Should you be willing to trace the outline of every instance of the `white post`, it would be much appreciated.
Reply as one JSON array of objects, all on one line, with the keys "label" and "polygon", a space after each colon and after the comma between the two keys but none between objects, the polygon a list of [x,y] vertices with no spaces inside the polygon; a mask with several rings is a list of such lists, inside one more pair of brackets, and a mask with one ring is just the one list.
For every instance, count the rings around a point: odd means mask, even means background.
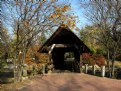
[{"label": "white post", "polygon": [[87,73],[88,69],[88,64],[85,64],[85,73]]},{"label": "white post", "polygon": [[95,65],[93,65],[93,75],[95,75]]},{"label": "white post", "polygon": [[44,76],[45,73],[45,64],[42,64],[42,72]]},{"label": "white post", "polygon": [[103,66],[105,65],[101,66],[101,76],[104,77],[105,75],[105,66]]}]

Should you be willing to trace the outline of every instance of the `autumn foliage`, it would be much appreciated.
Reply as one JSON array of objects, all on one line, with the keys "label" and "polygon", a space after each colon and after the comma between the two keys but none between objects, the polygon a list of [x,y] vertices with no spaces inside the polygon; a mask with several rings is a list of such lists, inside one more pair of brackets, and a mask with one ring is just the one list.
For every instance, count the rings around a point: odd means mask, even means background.
[{"label": "autumn foliage", "polygon": [[37,52],[40,47],[41,46],[36,45],[34,46],[29,48],[27,53],[26,56],[25,60],[25,64],[27,64],[30,68],[30,70],[33,65],[37,68],[39,69],[39,67],[40,69],[43,63],[45,64],[46,62],[47,64],[48,56],[49,55],[41,53]]},{"label": "autumn foliage", "polygon": [[87,64],[92,65],[96,64],[100,66],[105,65],[106,65],[106,60],[104,56],[97,55],[93,55],[88,53],[83,53],[82,56],[83,64]]},{"label": "autumn foliage", "polygon": [[60,22],[56,19],[59,19],[65,24],[71,27],[72,28],[76,27],[75,26],[76,21],[77,17],[77,16],[70,15],[66,14],[67,12],[68,11],[72,8],[68,5],[63,5],[65,6],[57,7],[59,6],[54,6],[55,13],[52,13],[50,17],[48,18],[51,20],[53,20],[53,22]]}]

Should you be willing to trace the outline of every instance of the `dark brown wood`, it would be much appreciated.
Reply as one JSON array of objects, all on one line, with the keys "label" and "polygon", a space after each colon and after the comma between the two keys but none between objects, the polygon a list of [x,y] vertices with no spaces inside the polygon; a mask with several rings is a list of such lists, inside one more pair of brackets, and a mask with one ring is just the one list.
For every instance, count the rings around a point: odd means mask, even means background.
[{"label": "dark brown wood", "polygon": [[48,53],[48,49],[47,51],[49,45],[50,46],[53,44],[64,44],[77,45],[75,46],[79,47],[79,51],[83,53],[84,52],[89,52],[90,51],[88,47],[73,33],[68,27],[62,27],[60,26],[52,35],[40,48],[38,51],[39,52],[43,52],[41,53],[45,52],[43,53]]}]

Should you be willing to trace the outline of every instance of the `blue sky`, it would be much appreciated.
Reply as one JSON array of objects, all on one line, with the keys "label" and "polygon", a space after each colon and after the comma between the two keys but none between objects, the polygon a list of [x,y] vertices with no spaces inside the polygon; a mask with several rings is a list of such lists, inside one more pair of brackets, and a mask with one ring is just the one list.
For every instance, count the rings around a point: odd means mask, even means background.
[{"label": "blue sky", "polygon": [[[67,1],[68,2],[69,1],[69,3],[71,3],[72,10],[75,16],[79,16],[78,17],[80,21],[80,22],[75,25],[79,28],[85,27],[84,26],[90,23],[89,22],[85,17],[84,14],[84,10],[81,8],[80,1],[82,1],[82,0],[62,0],[66,2]],[[12,30],[10,26],[9,28],[11,30]]]},{"label": "blue sky", "polygon": [[89,22],[86,18],[84,14],[84,10],[81,8],[80,1],[82,0],[69,0],[69,1],[71,4],[71,6],[73,10],[75,15],[79,17],[80,22],[78,24],[77,22],[77,27],[80,28],[84,27],[85,25],[89,24]]}]

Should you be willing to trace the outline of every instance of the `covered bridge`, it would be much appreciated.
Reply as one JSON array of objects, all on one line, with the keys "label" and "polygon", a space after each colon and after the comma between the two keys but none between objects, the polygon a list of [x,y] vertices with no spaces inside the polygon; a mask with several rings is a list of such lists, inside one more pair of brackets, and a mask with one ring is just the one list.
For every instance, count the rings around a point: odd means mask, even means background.
[{"label": "covered bridge", "polygon": [[[49,62],[52,62],[54,66],[54,69],[65,70],[69,70],[75,72],[80,72],[80,65],[81,59],[80,55],[83,53],[86,53],[90,51],[88,47],[71,31],[67,26],[65,28],[65,25],[61,25],[52,35],[41,47],[38,51],[39,52],[44,53],[48,53],[49,57]],[[73,60],[68,58],[68,59],[67,61],[66,56],[67,56],[69,55],[73,56]]]}]

